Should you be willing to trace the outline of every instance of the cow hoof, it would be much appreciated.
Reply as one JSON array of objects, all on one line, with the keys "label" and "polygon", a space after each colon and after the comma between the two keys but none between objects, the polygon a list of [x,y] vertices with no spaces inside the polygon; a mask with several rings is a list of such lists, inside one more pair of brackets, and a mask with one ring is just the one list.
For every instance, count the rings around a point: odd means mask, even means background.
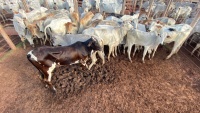
[{"label": "cow hoof", "polygon": [[52,91],[55,95],[57,92],[56,88],[54,87],[53,86]]},{"label": "cow hoof", "polygon": [[49,88],[49,87],[46,83],[45,88]]}]

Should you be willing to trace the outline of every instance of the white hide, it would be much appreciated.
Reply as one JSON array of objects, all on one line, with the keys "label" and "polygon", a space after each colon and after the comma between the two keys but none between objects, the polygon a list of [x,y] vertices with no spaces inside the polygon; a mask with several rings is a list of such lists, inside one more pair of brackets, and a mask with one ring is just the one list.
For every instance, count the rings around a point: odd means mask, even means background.
[{"label": "white hide", "polygon": [[131,21],[135,19],[138,19],[139,15],[139,13],[133,15],[132,16],[130,15],[123,15],[120,19],[123,21]]},{"label": "white hide", "polygon": [[124,37],[127,33],[127,32],[131,27],[132,29],[132,25],[128,23],[123,23],[125,24],[121,27],[117,27],[106,25],[99,25],[95,27],[97,28],[89,28],[84,30],[83,33],[83,34],[92,35],[102,38],[103,42],[103,45],[107,45],[109,46],[109,50],[108,59],[110,59],[110,57],[111,51],[113,56],[114,56],[117,55],[115,51],[115,55],[114,54],[114,49],[117,48],[118,45],[123,41]]},{"label": "white hide", "polygon": [[172,14],[173,18],[176,20],[180,17],[178,16],[182,16],[184,19],[184,20],[188,18],[191,13],[192,9],[192,8],[188,6],[184,7],[180,7],[182,6],[179,7],[178,6]]},{"label": "white hide", "polygon": [[66,34],[66,28],[65,24],[72,21],[70,20],[72,19],[64,19],[60,18],[62,19],[59,18],[57,19],[55,19],[50,22],[51,23],[47,25],[44,30],[45,36],[47,40],[47,38],[46,29],[49,28],[51,28],[52,34],[55,35],[57,34],[64,35]]},{"label": "white hide", "polygon": [[103,17],[101,13],[96,13],[91,20],[91,22],[97,20],[103,20]]},{"label": "white hide", "polygon": [[103,12],[110,13],[120,14],[121,10],[122,10],[122,6],[123,2],[120,0],[101,0],[100,3],[100,12],[103,13]]},{"label": "white hide", "polygon": [[[192,31],[191,32],[192,35],[194,32],[200,32],[200,19],[194,27]],[[190,25],[194,19],[195,18],[189,18],[188,19],[187,18],[185,22],[183,23],[188,24]]]},{"label": "white hide", "polygon": [[130,55],[132,46],[135,45],[137,45],[144,46],[144,50],[142,60],[144,64],[144,59],[147,52],[148,51],[153,50],[154,52],[152,56],[153,57],[157,49],[158,45],[163,43],[165,37],[164,36],[160,37],[156,32],[146,32],[135,29],[131,29],[127,34],[127,38],[125,47],[129,46],[127,51],[129,60],[132,62]]},{"label": "white hide", "polygon": [[[150,30],[153,31],[157,31],[161,33],[161,34],[165,34],[165,35],[169,37],[164,40],[164,43],[168,43],[175,42],[171,52],[167,57],[166,59],[169,59],[172,55],[177,53],[181,47],[184,42],[185,42],[189,35],[192,29],[192,27],[190,25],[186,24],[178,24],[174,25],[168,26],[163,26],[162,29],[158,30],[157,28],[156,30],[156,24],[155,26],[151,26]],[[169,29],[173,29],[173,31],[171,30]]]},{"label": "white hide", "polygon": [[123,21],[120,19],[114,16],[108,16],[108,18],[107,16],[105,20],[115,21],[118,22],[122,23]]},{"label": "white hide", "polygon": [[176,21],[172,18],[164,17],[160,17],[162,18],[158,18],[154,19],[157,20],[161,21],[161,22],[166,24],[167,25],[175,25]]},{"label": "white hide", "polygon": [[46,15],[48,14],[44,12],[48,10],[48,9],[43,7],[39,7],[41,8],[39,9],[32,10],[32,11],[27,13],[22,9],[19,10],[19,14],[23,17],[21,18],[26,18],[29,22],[33,22],[33,21],[38,19],[44,16],[45,15]]},{"label": "white hide", "polygon": [[36,56],[32,53],[33,50],[30,51],[30,53],[29,51],[27,55],[30,55],[32,59],[35,59],[33,60],[38,61]]}]

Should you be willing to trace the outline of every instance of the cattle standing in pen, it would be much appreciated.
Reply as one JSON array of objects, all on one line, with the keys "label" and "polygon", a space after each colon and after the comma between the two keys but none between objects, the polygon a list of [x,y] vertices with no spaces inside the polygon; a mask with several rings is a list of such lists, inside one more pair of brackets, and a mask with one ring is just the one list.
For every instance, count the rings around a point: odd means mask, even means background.
[{"label": "cattle standing in pen", "polygon": [[92,38],[91,38],[84,42],[77,42],[69,46],[57,47],[50,47],[46,46],[42,47],[32,50],[27,54],[27,58],[39,71],[41,75],[41,78],[44,82],[46,84],[52,89],[55,91],[56,91],[55,87],[52,85],[51,80],[53,70],[56,68],[56,65],[70,65],[72,64],[81,62],[81,61],[86,59],[92,53],[102,49],[102,48],[96,39]]}]

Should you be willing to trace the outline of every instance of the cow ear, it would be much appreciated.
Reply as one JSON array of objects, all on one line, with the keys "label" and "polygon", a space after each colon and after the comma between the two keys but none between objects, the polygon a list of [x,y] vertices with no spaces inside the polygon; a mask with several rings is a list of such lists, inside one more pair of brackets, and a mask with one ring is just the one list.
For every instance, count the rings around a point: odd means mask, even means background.
[{"label": "cow ear", "polygon": [[76,24],[72,24],[73,27],[77,27]]},{"label": "cow ear", "polygon": [[92,41],[90,41],[87,46],[90,47],[92,45]]}]

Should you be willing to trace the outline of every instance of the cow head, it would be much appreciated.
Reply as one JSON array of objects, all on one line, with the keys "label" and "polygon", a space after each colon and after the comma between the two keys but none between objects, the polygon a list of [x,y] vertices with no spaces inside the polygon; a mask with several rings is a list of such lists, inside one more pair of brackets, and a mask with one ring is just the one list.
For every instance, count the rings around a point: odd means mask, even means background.
[{"label": "cow head", "polygon": [[152,21],[150,25],[149,26],[149,31],[155,31],[160,32],[160,31],[163,26],[164,25],[162,25],[158,22],[153,21],[153,23]]},{"label": "cow head", "polygon": [[35,24],[29,24],[27,27],[30,32],[31,32],[32,36],[37,36],[37,31],[39,31],[39,27]]},{"label": "cow head", "polygon": [[87,43],[87,47],[88,47],[93,50],[96,51],[101,51],[102,49],[102,47],[99,42],[96,38],[92,36],[91,38],[86,41]]},{"label": "cow head", "polygon": [[66,30],[68,35],[69,34],[76,34],[78,30],[78,26],[76,24],[69,22],[65,24]]},{"label": "cow head", "polygon": [[[158,38],[161,45],[163,45],[165,38],[166,40],[167,34],[166,32],[160,32],[162,33],[158,34],[159,38]],[[157,33],[157,32],[156,31],[156,33]]]}]

